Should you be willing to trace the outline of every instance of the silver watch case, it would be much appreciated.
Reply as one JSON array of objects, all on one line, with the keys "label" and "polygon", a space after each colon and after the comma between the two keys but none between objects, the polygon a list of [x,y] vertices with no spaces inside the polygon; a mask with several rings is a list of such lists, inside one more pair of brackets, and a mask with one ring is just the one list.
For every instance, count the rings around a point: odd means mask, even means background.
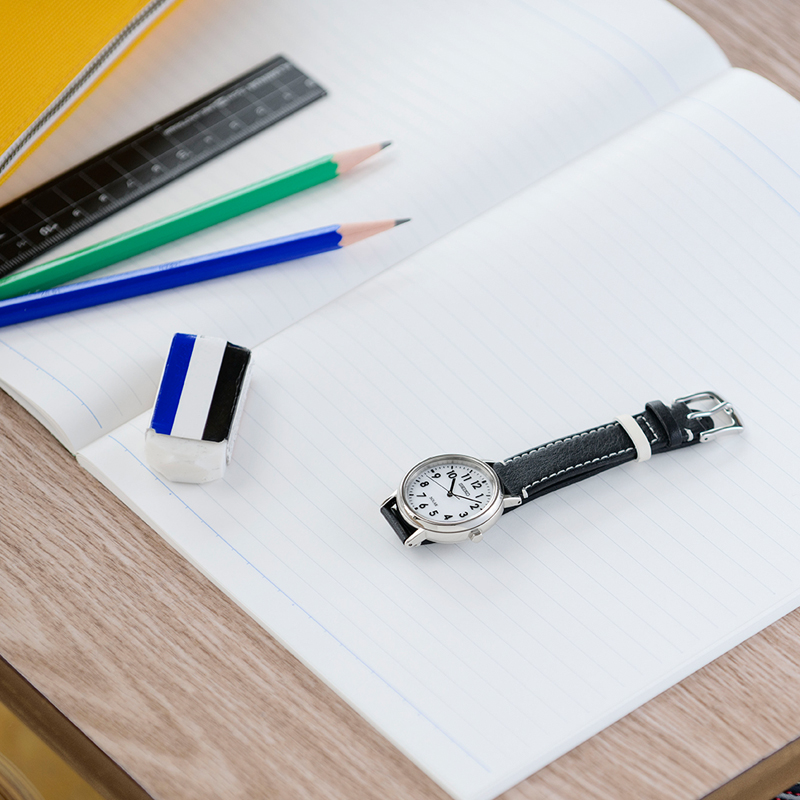
[{"label": "silver watch case", "polygon": [[[405,541],[406,546],[413,547],[421,544],[427,540],[439,543],[455,543],[467,540],[479,541],[485,531],[495,524],[506,508],[520,504],[519,498],[504,496],[498,475],[488,463],[470,456],[459,454],[441,454],[423,460],[406,473],[396,494],[389,498],[385,504],[396,502],[397,509],[402,518],[411,526],[416,529]],[[492,497],[486,508],[469,521],[449,523],[434,523],[416,514],[405,499],[405,489],[410,478],[419,471],[435,464],[453,460],[472,466],[488,476],[491,484]]]}]

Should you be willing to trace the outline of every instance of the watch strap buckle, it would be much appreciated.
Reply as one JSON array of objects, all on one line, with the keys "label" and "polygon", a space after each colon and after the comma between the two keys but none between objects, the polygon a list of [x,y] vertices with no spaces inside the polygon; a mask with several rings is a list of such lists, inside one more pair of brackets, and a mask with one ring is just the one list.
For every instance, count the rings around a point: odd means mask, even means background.
[{"label": "watch strap buckle", "polygon": [[[704,442],[725,433],[737,433],[743,430],[743,424],[732,404],[710,390],[675,399],[675,403],[682,403],[690,409],[687,419],[711,418],[714,426],[704,431],[699,434],[700,441]],[[703,407],[702,404],[711,402],[711,406]],[[694,406],[700,404],[699,408]]]}]

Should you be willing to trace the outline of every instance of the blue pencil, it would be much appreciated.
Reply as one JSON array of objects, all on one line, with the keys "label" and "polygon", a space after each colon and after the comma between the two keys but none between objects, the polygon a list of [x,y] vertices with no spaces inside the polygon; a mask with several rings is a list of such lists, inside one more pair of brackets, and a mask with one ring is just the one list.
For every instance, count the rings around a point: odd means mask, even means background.
[{"label": "blue pencil", "polygon": [[404,219],[329,226],[215,253],[74,284],[54,288],[0,301],[0,327],[112,302],[292,260],[344,247],[408,221]]}]

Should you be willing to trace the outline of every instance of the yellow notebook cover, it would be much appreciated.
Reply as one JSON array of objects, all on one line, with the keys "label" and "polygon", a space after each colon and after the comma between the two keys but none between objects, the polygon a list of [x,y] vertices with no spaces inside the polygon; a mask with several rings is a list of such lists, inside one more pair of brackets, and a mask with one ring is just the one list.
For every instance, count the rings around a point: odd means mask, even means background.
[{"label": "yellow notebook cover", "polygon": [[53,128],[57,122],[84,96],[113,62],[167,9],[176,4],[176,0],[3,0],[0,41],[0,184],[11,171]]}]

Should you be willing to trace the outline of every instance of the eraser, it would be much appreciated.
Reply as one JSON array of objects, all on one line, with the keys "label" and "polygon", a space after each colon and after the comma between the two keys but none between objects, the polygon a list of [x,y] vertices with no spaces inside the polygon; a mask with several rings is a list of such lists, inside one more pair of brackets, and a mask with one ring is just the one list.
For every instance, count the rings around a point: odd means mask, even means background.
[{"label": "eraser", "polygon": [[145,434],[145,456],[149,465],[171,481],[189,483],[205,483],[222,477],[229,462],[250,381],[251,351],[220,338],[177,333],[173,338],[159,387],[150,427]]}]

